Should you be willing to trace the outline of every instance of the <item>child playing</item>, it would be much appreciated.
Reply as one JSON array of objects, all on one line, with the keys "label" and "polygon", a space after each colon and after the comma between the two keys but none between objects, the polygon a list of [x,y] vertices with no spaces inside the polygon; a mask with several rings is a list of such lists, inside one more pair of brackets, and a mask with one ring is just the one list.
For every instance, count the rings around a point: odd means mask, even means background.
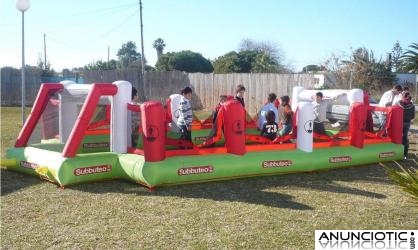
[{"label": "child playing", "polygon": [[261,132],[261,136],[265,137],[271,140],[273,140],[277,137],[278,125],[275,121],[276,117],[275,112],[271,110],[265,114],[266,121],[263,125]]},{"label": "child playing", "polygon": [[279,135],[282,136],[289,134],[292,130],[293,111],[292,111],[290,106],[289,104],[290,100],[289,96],[285,95],[287,96],[283,96],[279,99],[281,99],[282,113],[281,117],[283,117],[280,123],[281,130],[279,131]]},{"label": "child playing", "polygon": [[402,142],[404,146],[404,159],[407,159],[409,147],[408,133],[410,128],[411,122],[415,117],[415,107],[413,103],[411,101],[412,98],[409,92],[406,91],[402,93],[402,99],[396,104],[398,105],[402,108],[404,112],[403,121],[403,133]]},{"label": "child playing", "polygon": [[[136,112],[131,112],[131,126],[132,130],[131,139],[132,147],[136,147],[137,145],[139,134],[139,129],[141,121],[140,118],[140,113]],[[140,105],[139,100],[138,93],[135,87],[132,87],[131,98],[131,104]]]},{"label": "child playing", "polygon": [[220,95],[220,99],[218,104],[215,108],[212,115],[213,119],[213,124],[215,124],[216,120],[219,110],[223,104],[227,99],[227,96],[225,95]]},{"label": "child playing", "polygon": [[181,138],[182,139],[192,142],[191,135],[191,128],[193,116],[192,111],[191,103],[192,93],[192,89],[189,87],[184,87],[181,91],[182,96],[180,100],[179,111],[179,117],[177,121],[177,126],[180,128]]}]

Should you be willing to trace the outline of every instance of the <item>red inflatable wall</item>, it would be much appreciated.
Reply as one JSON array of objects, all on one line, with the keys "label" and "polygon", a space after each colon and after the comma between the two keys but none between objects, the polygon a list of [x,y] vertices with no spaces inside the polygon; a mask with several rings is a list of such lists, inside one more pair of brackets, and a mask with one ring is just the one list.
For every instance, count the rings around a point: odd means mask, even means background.
[{"label": "red inflatable wall", "polygon": [[403,123],[403,110],[401,107],[397,106],[392,106],[389,111],[388,114],[387,119],[389,120],[388,129],[388,134],[391,139],[393,143],[400,144],[402,144]]},{"label": "red inflatable wall", "polygon": [[350,139],[350,143],[351,145],[359,148],[363,148],[364,144],[364,141],[365,137],[364,132],[366,128],[367,108],[367,106],[361,103],[354,103],[350,108],[350,116],[351,116],[349,120],[349,130],[351,138]]},{"label": "red inflatable wall", "polygon": [[223,119],[224,125],[225,144],[228,153],[240,155],[244,155],[246,153],[245,142],[245,111],[240,102],[236,100],[230,100],[225,103],[223,107],[224,111]]},{"label": "red inflatable wall", "polygon": [[142,135],[144,147],[144,152],[145,160],[151,162],[160,161],[165,159],[165,133],[165,112],[163,106],[160,102],[154,101],[149,101],[141,105],[141,113]]}]

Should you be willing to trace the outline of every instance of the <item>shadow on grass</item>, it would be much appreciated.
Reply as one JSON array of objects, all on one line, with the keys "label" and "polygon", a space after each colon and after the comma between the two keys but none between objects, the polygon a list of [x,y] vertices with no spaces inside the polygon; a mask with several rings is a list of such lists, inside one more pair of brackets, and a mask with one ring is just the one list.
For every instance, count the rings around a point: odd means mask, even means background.
[{"label": "shadow on grass", "polygon": [[[210,199],[216,201],[223,201],[240,202],[263,205],[273,207],[287,208],[297,210],[311,210],[313,208],[305,204],[295,201],[294,196],[287,194],[293,188],[296,190],[316,190],[324,192],[354,195],[380,199],[387,198],[384,194],[366,190],[361,187],[361,182],[370,183],[377,183],[389,185],[393,185],[382,168],[376,164],[370,166],[354,167],[318,172],[290,174],[240,179],[234,180],[166,187],[159,187],[153,192],[144,187],[132,183],[127,181],[119,180],[90,183],[85,183],[67,187],[65,188],[83,192],[98,193],[113,193],[132,194],[144,196],[167,197],[175,197],[199,199]],[[40,179],[22,174],[1,169],[1,179],[2,195],[6,195],[12,192],[34,185],[42,183]],[[350,182],[360,183],[353,187]],[[394,165],[392,162],[387,165]]]},{"label": "shadow on grass", "polygon": [[1,168],[1,196],[3,196],[20,190],[25,188],[39,184],[40,184],[44,181],[41,180],[37,177],[5,169],[6,168]]},{"label": "shadow on grass", "polygon": [[85,192],[102,193],[116,192],[133,194],[145,196],[149,196],[170,197],[175,196],[184,198],[203,199],[209,199],[217,201],[246,202],[244,203],[254,204],[298,210],[311,210],[313,208],[305,204],[295,201],[292,195],[280,193],[280,189],[287,190],[286,192],[293,187],[300,190],[315,190],[333,193],[348,194],[380,199],[386,198],[385,194],[369,191],[359,188],[350,187],[340,182],[374,182],[383,184],[392,185],[383,169],[379,166],[373,165],[374,166],[354,167],[318,172],[280,175],[250,178],[216,182],[174,186],[157,188],[154,192],[144,187],[134,187],[131,183],[122,181],[113,181],[100,186],[96,183],[88,183],[70,187],[70,188]]}]

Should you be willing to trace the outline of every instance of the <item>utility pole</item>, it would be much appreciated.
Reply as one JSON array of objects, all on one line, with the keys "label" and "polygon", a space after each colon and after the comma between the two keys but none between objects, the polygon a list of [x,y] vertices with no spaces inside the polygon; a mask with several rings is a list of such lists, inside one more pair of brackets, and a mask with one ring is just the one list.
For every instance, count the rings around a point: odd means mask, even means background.
[{"label": "utility pole", "polygon": [[44,32],[44,69],[46,72],[47,68],[46,53],[46,36]]},{"label": "utility pole", "polygon": [[[140,23],[141,41],[141,74],[142,76],[144,96],[145,96],[145,89],[146,84],[145,77],[145,60],[144,49],[143,34],[143,30],[142,13],[142,2],[143,1],[139,0],[140,14]],[[149,92],[149,98],[150,96],[151,92],[150,94]],[[149,90],[150,92],[150,89]]]},{"label": "utility pole", "polygon": [[110,50],[110,46],[108,46],[108,51],[107,62],[109,66],[109,58]]}]

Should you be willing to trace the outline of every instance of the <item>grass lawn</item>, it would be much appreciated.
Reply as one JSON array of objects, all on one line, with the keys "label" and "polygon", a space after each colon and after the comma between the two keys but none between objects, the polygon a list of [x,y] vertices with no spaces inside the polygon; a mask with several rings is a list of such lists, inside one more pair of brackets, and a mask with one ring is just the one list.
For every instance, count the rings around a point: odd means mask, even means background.
[{"label": "grass lawn", "polygon": [[[116,180],[72,186],[62,190],[53,184],[42,181],[38,178],[1,169],[1,247],[5,249],[42,249],[46,248],[97,249],[123,249],[127,248],[142,249],[314,249],[314,229],[390,229],[394,230],[417,229],[418,213],[417,205],[396,185],[390,181],[382,168],[378,164],[321,172],[283,175],[160,188],[153,192],[135,184]],[[20,108],[1,108],[1,154],[4,158],[5,148],[12,146],[19,130]],[[417,142],[411,139],[411,151],[417,153]],[[404,161],[407,165],[412,166],[413,161]]]}]

